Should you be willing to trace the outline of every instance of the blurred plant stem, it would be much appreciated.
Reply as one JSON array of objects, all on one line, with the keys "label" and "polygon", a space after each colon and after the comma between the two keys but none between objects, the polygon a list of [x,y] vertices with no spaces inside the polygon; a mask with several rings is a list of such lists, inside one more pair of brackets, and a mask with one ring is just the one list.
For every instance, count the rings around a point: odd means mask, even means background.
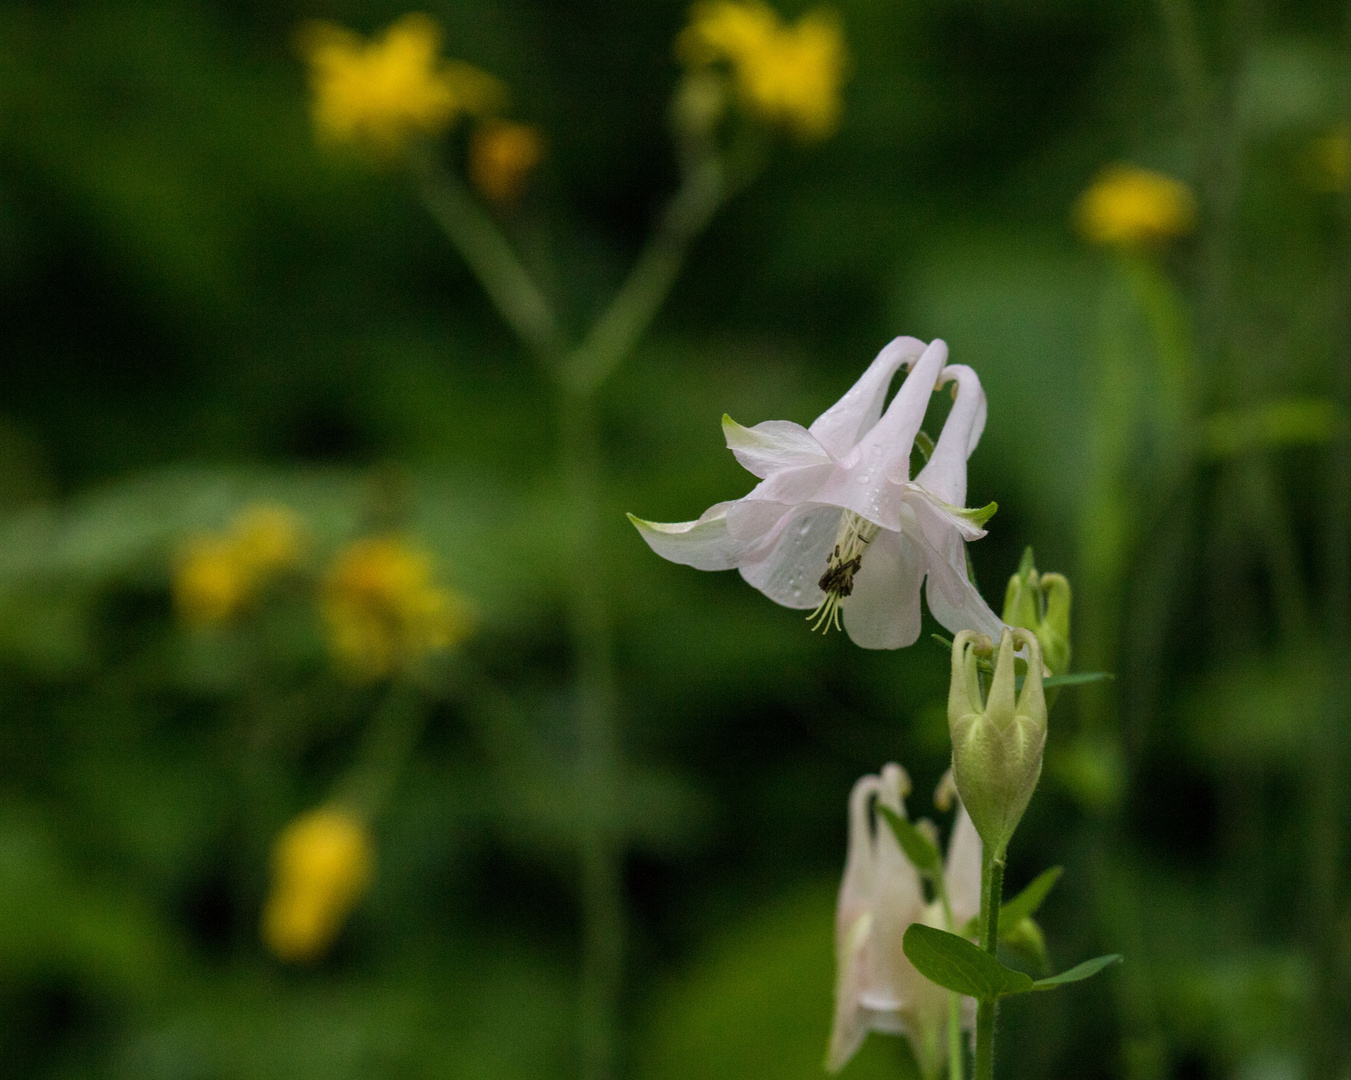
[{"label": "blurred plant stem", "polygon": [[[981,876],[981,910],[979,918],[980,946],[991,955],[997,955],[999,935],[999,919],[1002,896],[1004,860],[983,846]],[[982,999],[977,1009],[975,1059],[975,1080],[993,1080],[995,1031],[997,1018],[997,1002]]]},{"label": "blurred plant stem", "polygon": [[573,547],[569,557],[570,627],[575,649],[578,804],[585,815],[580,842],[583,927],[579,1038],[584,1080],[600,1080],[613,1074],[617,1037],[617,1007],[623,972],[625,921],[623,897],[623,837],[616,832],[618,785],[622,754],[617,721],[617,693],[606,579],[599,571],[592,538],[600,526],[603,513],[600,488],[601,460],[594,395],[563,390],[559,396],[564,485],[574,514]]},{"label": "blurred plant stem", "polygon": [[563,339],[555,309],[503,234],[456,177],[426,153],[414,160],[416,174],[427,208],[478,279],[504,321],[546,371],[558,394],[560,477],[571,506],[567,592],[575,671],[574,719],[577,739],[576,782],[583,811],[578,845],[583,926],[579,1020],[580,1073],[585,1080],[608,1080],[615,1072],[626,931],[623,876],[624,838],[618,826],[618,787],[624,770],[606,566],[599,554],[608,512],[603,495],[603,460],[596,400],[599,389],[632,353],[669,295],[692,243],[731,194],[755,175],[762,156],[756,143],[748,140],[736,154],[721,156],[708,144],[696,142],[682,159],[683,180],[619,290],[576,347],[570,347]]},{"label": "blurred plant stem", "polygon": [[[1187,487],[1194,463],[1199,402],[1198,377],[1192,331],[1181,296],[1149,254],[1125,251],[1113,260],[1100,314],[1101,367],[1089,443],[1091,478],[1079,526],[1079,570],[1084,599],[1079,619],[1081,656],[1088,669],[1118,671],[1123,642],[1119,639],[1128,600],[1129,568],[1143,551],[1145,538]],[[1080,720],[1083,728],[1097,738],[1120,730],[1116,692],[1106,688],[1083,696]],[[1142,314],[1155,369],[1153,380],[1140,360],[1130,324]],[[1134,460],[1142,426],[1153,434],[1153,459],[1143,468]]]},{"label": "blurred plant stem", "polygon": [[961,995],[954,992],[948,992],[948,1080],[964,1080],[962,1023],[962,1008]]},{"label": "blurred plant stem", "polygon": [[[1326,706],[1315,720],[1309,760],[1309,829],[1306,842],[1308,943],[1313,959],[1313,982],[1308,1021],[1307,1076],[1338,1077],[1347,1073],[1347,1019],[1350,1012],[1338,922],[1342,914],[1340,891],[1346,843],[1345,828],[1348,740],[1351,729],[1351,688],[1340,665],[1326,679]],[[1326,629],[1326,657],[1345,657],[1351,649],[1351,441],[1344,430],[1328,443],[1326,508],[1324,514],[1324,622]],[[1344,184],[1339,201],[1339,222],[1336,264],[1339,279],[1334,293],[1332,394],[1345,416],[1351,407],[1351,185]],[[1340,94],[1343,120],[1351,115],[1351,5],[1344,6]]]},{"label": "blurred plant stem", "polygon": [[665,301],[681,269],[690,243],[707,225],[724,198],[726,188],[723,164],[717,156],[710,156],[693,165],[617,294],[567,361],[560,374],[562,383],[578,396],[592,394],[633,351]]},{"label": "blurred plant stem", "polygon": [[364,733],[354,767],[335,792],[334,799],[357,814],[364,821],[370,822],[382,811],[401,772],[410,758],[425,724],[426,708],[418,688],[406,678],[395,678],[387,686]]},{"label": "blurred plant stem", "polygon": [[[1102,366],[1091,435],[1092,473],[1079,528],[1079,562],[1084,594],[1078,650],[1088,667],[1122,672],[1122,682],[1082,697],[1083,734],[1113,747],[1124,791],[1129,790],[1161,683],[1167,625],[1197,523],[1189,509],[1197,500],[1201,419],[1213,405],[1221,371],[1227,387],[1233,383],[1232,236],[1235,212],[1242,190],[1243,148],[1237,121],[1238,90],[1262,16],[1258,0],[1229,0],[1220,16],[1217,54],[1209,63],[1197,11],[1190,0],[1158,0],[1158,11],[1194,163],[1201,213],[1197,318],[1193,329],[1183,298],[1151,252],[1124,252],[1115,264],[1103,307]],[[1124,1065],[1129,1080],[1158,1080],[1168,1070],[1149,953],[1145,939],[1138,873],[1122,874],[1119,911],[1130,925],[1114,927],[1133,956],[1129,971],[1118,982],[1126,1051]],[[1110,881],[1106,852],[1120,850],[1124,834],[1123,799],[1103,800],[1092,838],[1102,919],[1113,918],[1104,905]],[[1276,586],[1288,592],[1286,549],[1278,529],[1267,538]],[[1133,312],[1142,317],[1154,370],[1152,379],[1128,328]],[[1149,435],[1144,461],[1139,452],[1141,433]],[[1129,857],[1109,861],[1129,867]]]},{"label": "blurred plant stem", "polygon": [[423,200],[430,214],[465,260],[508,327],[527,348],[552,373],[560,370],[566,353],[553,308],[519,260],[511,245],[454,173],[442,167],[425,149],[412,162]]}]

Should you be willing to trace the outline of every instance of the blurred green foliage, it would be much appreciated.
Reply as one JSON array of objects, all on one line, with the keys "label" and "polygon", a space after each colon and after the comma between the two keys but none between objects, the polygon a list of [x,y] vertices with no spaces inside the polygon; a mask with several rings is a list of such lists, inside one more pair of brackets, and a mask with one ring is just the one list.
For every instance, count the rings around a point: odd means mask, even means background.
[{"label": "blurred green foliage", "polygon": [[[404,12],[397,3],[68,2],[0,5],[0,767],[0,1058],[5,1076],[143,1078],[540,1077],[573,1073],[577,909],[571,853],[587,804],[566,768],[573,735],[562,720],[570,670],[559,572],[569,511],[556,480],[551,396],[399,174],[314,148],[294,29],[316,14],[370,33]],[[624,1069],[638,1077],[817,1076],[830,1018],[832,908],[851,782],[894,758],[915,776],[917,815],[946,765],[945,655],[928,641],[891,655],[816,636],[732,575],[702,575],[652,557],[622,514],[679,521],[750,486],[721,443],[718,418],[811,420],[894,333],[944,337],[987,387],[990,423],[971,465],[971,505],[1001,504],[972,560],[992,602],[1030,542],[1042,567],[1077,573],[1076,527],[1094,481],[1091,424],[1118,415],[1136,538],[1121,572],[1116,685],[1066,690],[1052,722],[1047,774],[1011,853],[1009,895],[1053,862],[1067,874],[1040,914],[1057,970],[1101,951],[1128,954],[1118,973],[1005,1009],[1001,1068],[1021,1076],[1300,1076],[1314,977],[1306,944],[1310,771],[1318,719],[1345,699],[1340,659],[1316,648],[1327,441],[1346,426],[1326,409],[1338,336],[1336,196],[1316,190],[1308,146],[1338,119],[1339,44],[1332,5],[1288,2],[1265,11],[1244,57],[1231,136],[1243,171],[1224,251],[1199,237],[1158,260],[1206,341],[1206,260],[1225,265],[1230,309],[1204,407],[1213,454],[1182,493],[1165,491],[1158,417],[1102,396],[1104,355],[1138,368],[1140,401],[1161,400],[1150,314],[1121,264],[1078,243],[1069,228],[1072,201],[1103,163],[1123,158],[1191,177],[1200,157],[1154,5],[1053,0],[839,0],[853,59],[840,135],[816,148],[786,144],[699,244],[654,335],[602,393],[609,527],[589,555],[613,598],[627,762],[612,828],[625,838],[632,923]],[[311,971],[281,967],[257,939],[270,841],[289,818],[323,799],[357,759],[377,696],[332,672],[312,602],[283,590],[243,629],[193,635],[174,624],[168,584],[177,545],[259,499],[294,507],[315,535],[314,569],[350,538],[397,525],[436,552],[444,581],[478,605],[481,632],[420,685],[427,723],[377,822],[378,881],[329,956]],[[435,0],[448,51],[507,80],[515,115],[544,127],[550,156],[509,232],[579,326],[617,283],[675,177],[664,123],[684,2]],[[845,1077],[908,1075],[905,1047],[875,1035]],[[1338,883],[1343,1076],[1351,948],[1344,859]],[[1094,744],[1080,718],[1096,701],[1119,721]],[[1205,50],[1223,39],[1221,5],[1200,5]],[[1325,403],[1282,421],[1260,410],[1287,398]],[[1096,802],[1066,776],[1105,776]]]}]

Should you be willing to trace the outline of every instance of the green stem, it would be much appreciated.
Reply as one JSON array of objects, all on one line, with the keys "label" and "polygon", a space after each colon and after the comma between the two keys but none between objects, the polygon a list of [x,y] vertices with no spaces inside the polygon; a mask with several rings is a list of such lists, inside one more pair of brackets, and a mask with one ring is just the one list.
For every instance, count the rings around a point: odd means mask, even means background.
[{"label": "green stem", "polygon": [[534,282],[503,235],[454,174],[440,167],[427,152],[414,158],[413,165],[424,202],[432,216],[463,257],[509,328],[550,370],[559,370],[566,351],[552,306]]},{"label": "green stem", "polygon": [[[1100,364],[1088,442],[1090,480],[1077,525],[1076,636],[1075,650],[1078,661],[1090,669],[1119,670],[1119,630],[1126,569],[1138,540],[1132,524],[1138,516],[1134,497],[1127,479],[1131,474],[1132,436],[1147,397],[1140,367],[1131,345],[1129,326],[1135,300],[1126,262],[1116,261],[1105,281],[1099,312]],[[1083,694],[1079,702],[1080,728],[1101,738],[1115,734],[1117,726],[1117,694],[1105,687]]]},{"label": "green stem", "polygon": [[[285,790],[275,743],[284,713],[280,710],[269,655],[258,636],[234,625],[226,630],[245,657],[243,695],[234,703],[231,736],[232,754],[236,756],[242,834],[239,852],[244,870],[238,877],[241,909],[245,911],[265,885],[269,864],[269,852],[288,807],[281,794]],[[256,926],[240,919],[235,926],[236,947],[256,948]]]},{"label": "green stem", "polygon": [[423,730],[426,714],[416,687],[405,680],[397,679],[390,683],[376,709],[366,730],[353,768],[335,793],[335,800],[349,807],[368,821],[374,819],[383,809]]},{"label": "green stem", "polygon": [[[991,954],[997,954],[1000,906],[1002,902],[1002,887],[1004,868],[1002,854],[982,853],[981,913],[979,922],[981,947]],[[977,1012],[975,1080],[993,1080],[994,1068],[994,1046],[997,1005],[994,1001],[980,1001]]]},{"label": "green stem", "polygon": [[1164,29],[1167,49],[1185,115],[1188,132],[1194,142],[1199,141],[1206,127],[1209,101],[1205,64],[1199,47],[1195,15],[1190,0],[1157,0]]},{"label": "green stem", "polygon": [[620,763],[612,637],[606,601],[606,581],[595,571],[594,538],[601,523],[600,454],[594,396],[565,390],[560,395],[564,481],[573,513],[573,546],[569,561],[570,622],[577,663],[575,708],[578,737],[577,783],[586,812],[581,831],[582,980],[580,992],[580,1045],[583,1080],[606,1080],[614,1071],[619,996],[622,983],[625,927],[622,872],[622,838],[615,829]]},{"label": "green stem", "polygon": [[[1345,1069],[1346,1008],[1344,947],[1338,929],[1338,914],[1345,909],[1340,887],[1344,869],[1347,840],[1345,822],[1347,735],[1351,727],[1351,697],[1344,678],[1328,678],[1328,698],[1322,716],[1315,719],[1311,744],[1309,826],[1306,851],[1308,882],[1308,934],[1314,969],[1310,1006],[1307,1074],[1311,1076],[1334,1076]],[[1326,658],[1344,657],[1351,648],[1351,456],[1351,442],[1344,435],[1329,444],[1327,505],[1324,520]],[[1332,392],[1343,410],[1351,404],[1351,316],[1346,305],[1351,293],[1351,186],[1341,194],[1338,261],[1340,276],[1334,312],[1336,338],[1332,376]],[[1351,74],[1344,65],[1351,54],[1351,5],[1346,3],[1343,14],[1341,109],[1344,121],[1351,113]]]},{"label": "green stem", "polygon": [[[682,183],[623,285],[581,344],[570,352],[564,344],[553,309],[498,229],[456,178],[425,154],[414,162],[427,208],[465,260],[508,326],[545,366],[559,390],[562,473],[574,522],[568,574],[570,624],[576,659],[577,784],[587,810],[579,839],[583,929],[580,1038],[583,1080],[606,1080],[613,1073],[625,935],[622,872],[622,838],[614,827],[621,758],[615,707],[616,684],[604,577],[596,571],[596,537],[602,526],[601,471],[595,392],[631,353],[670,293],[691,244],[732,190],[752,174],[750,168],[726,170],[723,159],[711,153],[692,159]],[[750,152],[731,164],[755,163]]]},{"label": "green stem", "polygon": [[992,955],[997,953],[1000,909],[1002,901],[1002,886],[1005,863],[1002,856],[983,856],[982,874],[983,878],[981,926],[981,947]]},{"label": "green stem", "polygon": [[996,1013],[996,1003],[992,1001],[981,1001],[977,1008],[975,1066],[975,1080],[993,1080],[993,1055]]},{"label": "green stem", "polygon": [[711,156],[694,165],[659,221],[656,229],[617,294],[568,361],[563,376],[568,385],[583,390],[600,386],[634,349],[669,294],[683,264],[690,243],[706,227],[723,200],[727,189],[721,159]]},{"label": "green stem", "polygon": [[948,996],[948,1072],[949,1080],[963,1080],[962,1044],[961,1033],[961,995],[951,991]]},{"label": "green stem", "polygon": [[1120,259],[1123,275],[1148,324],[1158,379],[1158,397],[1153,406],[1166,443],[1159,453],[1164,474],[1171,468],[1185,469],[1195,452],[1197,410],[1201,402],[1194,334],[1182,296],[1152,254],[1126,253]]}]

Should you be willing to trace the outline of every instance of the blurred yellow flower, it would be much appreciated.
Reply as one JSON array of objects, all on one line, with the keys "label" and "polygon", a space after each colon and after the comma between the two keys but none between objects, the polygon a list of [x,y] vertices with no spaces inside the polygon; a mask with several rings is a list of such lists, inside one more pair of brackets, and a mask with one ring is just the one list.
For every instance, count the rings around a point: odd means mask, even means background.
[{"label": "blurred yellow flower", "polygon": [[396,153],[413,134],[438,134],[453,125],[460,114],[484,115],[499,107],[506,94],[500,81],[471,65],[439,59],[440,30],[429,16],[414,13],[401,17],[370,43],[343,27],[321,21],[309,22],[302,28],[301,47],[310,68],[314,123],[322,139],[363,144],[385,153]]},{"label": "blurred yellow flower", "polygon": [[374,865],[373,843],[365,824],[336,805],[311,811],[291,821],[273,846],[273,882],[263,912],[261,929],[264,942],[283,961],[301,963],[315,960],[324,953],[369,885]]},{"label": "blurred yellow flower", "polygon": [[1312,162],[1311,181],[1317,189],[1330,192],[1345,191],[1351,179],[1351,133],[1343,126],[1315,140],[1312,145]]},{"label": "blurred yellow flower", "polygon": [[274,575],[296,564],[304,555],[305,541],[303,528],[297,516],[285,507],[258,503],[241,511],[224,533],[198,535],[187,539],[178,555],[173,584],[173,596],[176,609],[185,622],[196,626],[225,622],[247,608]]},{"label": "blurred yellow flower", "polygon": [[1127,248],[1159,244],[1191,232],[1196,223],[1196,201],[1187,186],[1174,178],[1130,165],[1116,164],[1105,169],[1081,197],[1075,211],[1076,223],[1083,236],[1092,243]]},{"label": "blurred yellow flower", "polygon": [[731,64],[742,103],[750,111],[768,121],[785,123],[804,139],[817,139],[829,136],[837,129],[841,108],[840,92],[846,61],[844,41],[837,17],[826,8],[806,12],[794,25],[785,25],[774,10],[760,0],[707,0],[692,7],[690,24],[677,39],[677,54],[687,65],[702,66],[724,61]]},{"label": "blurred yellow flower", "polygon": [[286,507],[274,504],[255,504],[244,509],[232,523],[230,537],[237,551],[237,557],[257,573],[268,574],[285,569],[297,563],[303,555],[306,544],[303,528],[297,516]]},{"label": "blurred yellow flower", "polygon": [[471,138],[469,149],[469,175],[474,186],[486,199],[499,204],[515,203],[523,193],[530,174],[543,158],[544,142],[538,129],[529,125],[492,119],[479,127]]},{"label": "blurred yellow flower", "polygon": [[323,592],[323,609],[333,652],[342,665],[359,679],[385,678],[465,639],[474,628],[470,603],[433,583],[429,557],[392,537],[358,540],[339,553],[328,573]]}]

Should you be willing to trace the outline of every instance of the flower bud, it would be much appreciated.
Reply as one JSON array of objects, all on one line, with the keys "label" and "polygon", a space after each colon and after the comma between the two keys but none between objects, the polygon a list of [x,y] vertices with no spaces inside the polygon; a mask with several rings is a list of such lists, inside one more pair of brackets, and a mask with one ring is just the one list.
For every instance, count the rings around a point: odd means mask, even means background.
[{"label": "flower bud", "polygon": [[468,156],[468,172],[474,188],[487,200],[500,206],[509,206],[519,201],[526,189],[531,174],[541,162],[546,147],[540,130],[531,125],[495,119],[479,124],[470,140]]},{"label": "flower bud", "polygon": [[1071,656],[1070,633],[1071,590],[1068,580],[1063,575],[1055,573],[1039,574],[1033,562],[1032,549],[1028,548],[1017,573],[1010,578],[1006,593],[1002,620],[1011,627],[1021,627],[1032,631],[1037,637],[1047,669],[1054,675],[1066,674],[1069,670]]},{"label": "flower bud", "polygon": [[[976,653],[993,651],[989,639],[966,630],[958,634],[953,646],[948,714],[953,750],[953,771],[958,793],[987,849],[1000,860],[1040,778],[1047,726],[1041,649],[1035,634],[1024,628],[1004,629],[987,700],[983,701]],[[1021,693],[1015,697],[1015,648],[1027,648],[1027,673]]]}]

